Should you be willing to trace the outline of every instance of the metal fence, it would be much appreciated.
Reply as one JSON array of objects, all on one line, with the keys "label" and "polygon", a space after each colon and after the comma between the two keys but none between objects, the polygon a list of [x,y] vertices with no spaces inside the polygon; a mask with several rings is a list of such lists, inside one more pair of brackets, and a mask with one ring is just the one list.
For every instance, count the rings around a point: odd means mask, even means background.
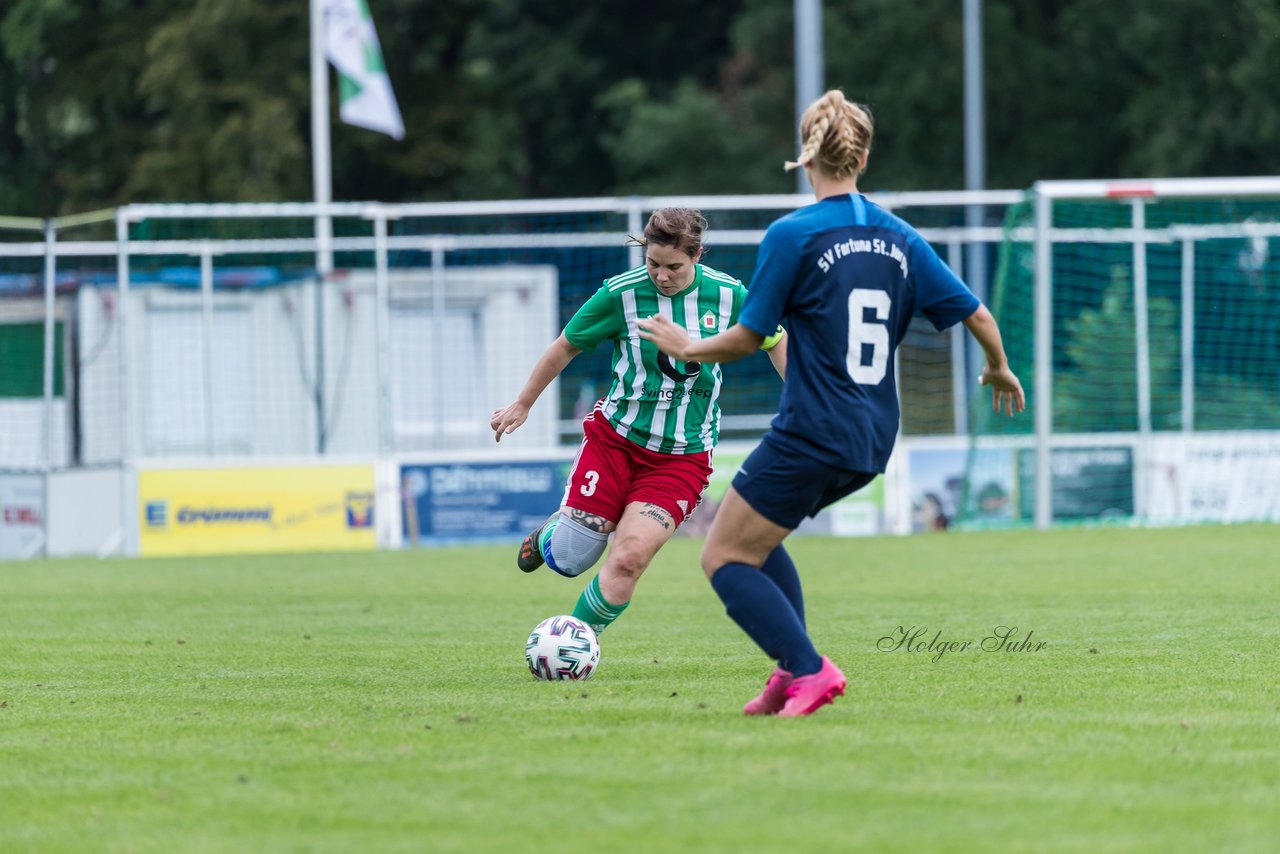
[{"label": "metal fence", "polygon": [[[113,211],[47,221],[0,218],[0,470],[46,471],[169,459],[318,457],[465,451],[489,446],[488,414],[514,397],[543,348],[604,279],[641,263],[641,250],[626,239],[641,232],[648,212],[666,206],[699,207],[711,222],[704,262],[750,283],[757,246],[771,220],[811,200],[805,195],[716,197],[651,197],[397,205],[375,204],[130,205]],[[941,335],[916,322],[898,353],[904,437],[962,436],[977,446],[1006,436],[1034,449],[1025,484],[1039,526],[1051,524],[1053,446],[1125,436],[1142,468],[1144,437],[1181,432],[1280,429],[1280,193],[1274,177],[1126,182],[1041,182],[1030,192],[880,194],[871,198],[911,222],[992,308],[1032,402],[1033,418],[994,420],[972,384],[981,356],[958,328]],[[601,347],[571,363],[509,444],[536,449],[576,442],[580,416],[607,387],[610,355]],[[776,407],[779,382],[763,356],[725,366],[723,437],[748,439],[762,433]]]},{"label": "metal fence", "polygon": [[[131,205],[112,211],[46,221],[0,218],[0,356],[6,381],[0,382],[0,469],[47,470],[171,457],[274,457],[460,450],[489,445],[488,413],[513,398],[537,357],[577,307],[608,277],[642,263],[641,251],[626,236],[641,233],[649,211],[666,206],[699,207],[711,222],[704,262],[748,282],[763,231],[774,218],[812,200],[806,195],[717,197],[654,197],[393,205],[371,203]],[[968,431],[974,356],[958,330],[941,335],[918,323],[899,352],[905,435],[962,434]],[[1026,196],[1023,192],[874,194],[873,200],[911,221],[955,269],[996,269],[1006,213]],[[582,410],[608,387],[608,353],[602,348],[574,361],[512,442],[534,448],[575,441]],[[751,437],[762,432],[775,408],[780,385],[762,356],[727,367],[723,403],[725,437]],[[966,227],[966,215],[976,208],[989,226]],[[980,296],[990,292],[989,280],[970,282]]]}]

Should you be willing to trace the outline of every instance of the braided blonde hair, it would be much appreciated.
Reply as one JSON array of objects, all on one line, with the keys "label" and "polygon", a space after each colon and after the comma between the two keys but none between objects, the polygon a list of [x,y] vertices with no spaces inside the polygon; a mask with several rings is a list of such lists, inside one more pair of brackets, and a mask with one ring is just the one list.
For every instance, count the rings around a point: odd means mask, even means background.
[{"label": "braided blonde hair", "polygon": [[802,165],[818,168],[836,180],[855,177],[863,171],[873,135],[873,119],[868,107],[846,100],[842,90],[832,89],[811,104],[804,112],[800,126],[802,149],[797,162],[787,161],[784,166],[788,172]]}]

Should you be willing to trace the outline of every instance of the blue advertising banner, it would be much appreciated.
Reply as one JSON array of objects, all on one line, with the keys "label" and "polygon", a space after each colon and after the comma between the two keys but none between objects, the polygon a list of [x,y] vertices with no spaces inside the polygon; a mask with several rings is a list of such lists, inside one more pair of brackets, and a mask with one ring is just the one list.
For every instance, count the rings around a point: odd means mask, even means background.
[{"label": "blue advertising banner", "polygon": [[450,543],[516,541],[538,526],[560,505],[571,460],[567,457],[563,459],[530,462],[411,464],[402,465],[400,470],[404,543],[408,545],[437,545]]}]

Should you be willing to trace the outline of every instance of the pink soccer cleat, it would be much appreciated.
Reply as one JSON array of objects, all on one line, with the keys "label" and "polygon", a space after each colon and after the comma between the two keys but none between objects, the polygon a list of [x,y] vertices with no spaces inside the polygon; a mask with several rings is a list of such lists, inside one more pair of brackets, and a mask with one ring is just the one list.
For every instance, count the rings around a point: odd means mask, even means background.
[{"label": "pink soccer cleat", "polygon": [[786,690],[786,702],[778,713],[779,717],[795,717],[809,715],[822,706],[833,702],[834,698],[843,694],[846,686],[846,677],[827,657],[822,656],[822,669],[814,674],[793,678]]},{"label": "pink soccer cleat", "polygon": [[786,692],[793,679],[791,673],[778,666],[767,681],[764,689],[761,694],[746,704],[743,710],[745,715],[769,715],[778,713],[783,707],[786,700]]}]

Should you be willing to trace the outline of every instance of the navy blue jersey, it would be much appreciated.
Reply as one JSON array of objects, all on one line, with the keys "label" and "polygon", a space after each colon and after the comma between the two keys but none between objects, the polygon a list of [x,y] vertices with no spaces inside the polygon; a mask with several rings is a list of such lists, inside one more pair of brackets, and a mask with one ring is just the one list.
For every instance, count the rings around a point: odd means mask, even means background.
[{"label": "navy blue jersey", "polygon": [[787,369],[778,411],[771,429],[803,452],[843,469],[883,473],[898,432],[899,412],[893,354],[905,334],[913,314],[922,313],[940,331],[971,316],[980,302],[910,225],[856,193],[829,197],[778,219],[769,228],[762,243],[739,323],[762,335],[772,333],[780,322],[788,332]]}]

